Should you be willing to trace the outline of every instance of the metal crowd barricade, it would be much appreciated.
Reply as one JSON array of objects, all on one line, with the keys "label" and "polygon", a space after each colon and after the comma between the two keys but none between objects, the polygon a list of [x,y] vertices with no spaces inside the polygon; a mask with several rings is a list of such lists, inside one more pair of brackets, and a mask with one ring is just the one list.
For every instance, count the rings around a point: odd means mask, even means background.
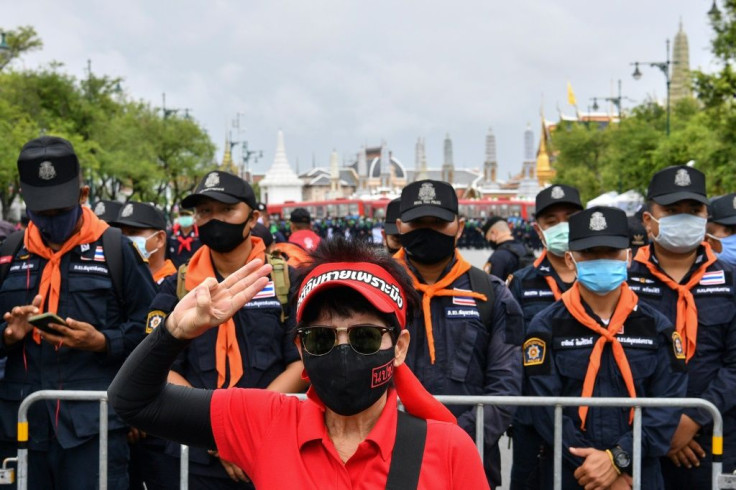
[{"label": "metal crowd barricade", "polygon": [[[562,462],[562,408],[568,406],[634,407],[633,438],[633,490],[641,490],[641,427],[642,408],[655,407],[672,407],[676,408],[691,407],[706,409],[713,417],[712,454],[712,489],[725,488],[736,488],[736,475],[722,475],[723,429],[722,417],[715,405],[703,399],[691,398],[597,398],[565,397],[486,396],[436,396],[438,400],[447,405],[476,405],[476,444],[481,457],[483,457],[484,429],[483,425],[485,406],[555,406],[554,429],[554,490],[561,490]],[[100,402],[99,481],[99,488],[103,490],[107,488],[107,444],[108,438],[107,393],[103,391],[43,390],[34,393],[25,398],[20,405],[18,417],[18,458],[8,458],[3,463],[4,469],[8,461],[17,460],[17,490],[27,490],[28,480],[28,411],[31,405],[40,400],[51,399]],[[180,483],[182,489],[188,488],[188,446],[182,446],[181,458]],[[297,394],[297,398],[304,399],[305,394]]]},{"label": "metal crowd barricade", "polygon": [[[447,405],[477,405],[476,434],[476,444],[482,459],[483,455],[483,415],[485,405],[518,406],[555,406],[554,429],[554,490],[562,490],[562,408],[568,406],[634,407],[633,436],[633,490],[641,490],[641,409],[649,407],[672,407],[677,408],[692,407],[705,409],[713,416],[712,457],[712,490],[718,490],[722,469],[723,435],[723,425],[721,413],[711,402],[696,398],[603,398],[557,397],[505,396],[435,396],[439,401]],[[723,475],[724,479],[729,475]]]}]

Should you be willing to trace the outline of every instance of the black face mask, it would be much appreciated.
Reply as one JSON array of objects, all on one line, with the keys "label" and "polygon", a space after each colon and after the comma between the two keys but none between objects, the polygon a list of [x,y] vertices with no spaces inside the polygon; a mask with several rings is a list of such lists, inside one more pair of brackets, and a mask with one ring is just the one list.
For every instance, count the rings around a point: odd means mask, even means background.
[{"label": "black face mask", "polygon": [[400,249],[396,249],[386,246],[386,249],[389,255],[390,254],[392,256],[396,254],[399,250]]},{"label": "black face mask", "polygon": [[321,356],[314,356],[302,349],[304,366],[314,389],[322,402],[334,412],[344,416],[354,415],[370,407],[386,392],[393,375],[395,353],[393,348],[381,350],[371,355],[360,355],[348,344],[342,344],[334,347],[328,354]]},{"label": "black face mask", "polygon": [[56,244],[62,244],[71,236],[77,224],[82,213],[81,205],[77,205],[65,212],[52,216],[39,215],[29,210],[27,212],[29,218],[39,230],[41,235],[46,242]]},{"label": "black face mask", "polygon": [[217,252],[224,253],[230,252],[243,242],[248,237],[243,235],[244,229],[250,218],[248,218],[243,223],[235,224],[226,223],[220,220],[212,219],[203,225],[199,227],[199,235],[200,241],[211,249]]},{"label": "black face mask", "polygon": [[424,264],[434,264],[446,259],[453,255],[455,250],[455,236],[451,235],[446,235],[430,228],[420,228],[399,236],[401,244],[406,250],[408,257],[412,260]]}]

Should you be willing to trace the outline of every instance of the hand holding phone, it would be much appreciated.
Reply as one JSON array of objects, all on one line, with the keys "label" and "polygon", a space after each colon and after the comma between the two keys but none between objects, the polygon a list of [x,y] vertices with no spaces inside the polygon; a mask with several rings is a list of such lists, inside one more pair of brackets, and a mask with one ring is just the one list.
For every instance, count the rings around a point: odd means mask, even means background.
[{"label": "hand holding phone", "polygon": [[50,324],[58,324],[66,326],[66,322],[56,314],[49,312],[33,316],[28,318],[28,323],[45,332],[56,335],[62,335],[59,331],[53,328]]}]

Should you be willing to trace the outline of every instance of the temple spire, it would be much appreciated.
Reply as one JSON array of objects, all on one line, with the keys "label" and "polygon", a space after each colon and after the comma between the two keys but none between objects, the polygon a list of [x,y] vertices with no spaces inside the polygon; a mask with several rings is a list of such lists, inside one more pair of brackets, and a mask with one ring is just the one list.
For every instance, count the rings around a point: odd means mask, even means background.
[{"label": "temple spire", "polygon": [[672,51],[672,58],[670,100],[673,103],[683,99],[692,97],[692,90],[690,82],[689,55],[688,39],[683,27],[682,19],[680,19],[679,26],[679,30],[675,36]]},{"label": "temple spire", "polygon": [[453,150],[452,141],[448,132],[444,141],[444,161],[442,167],[442,180],[451,184],[453,183],[454,179],[454,173]]}]

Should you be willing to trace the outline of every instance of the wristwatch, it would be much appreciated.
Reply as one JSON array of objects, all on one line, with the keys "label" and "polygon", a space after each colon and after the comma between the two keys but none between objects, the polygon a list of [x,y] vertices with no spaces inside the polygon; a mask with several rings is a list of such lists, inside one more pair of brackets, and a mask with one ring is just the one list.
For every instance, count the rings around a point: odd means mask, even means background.
[{"label": "wristwatch", "polygon": [[614,465],[622,472],[626,473],[631,474],[631,463],[632,463],[630,454],[624,450],[624,449],[617,445],[610,449],[611,454]]}]

